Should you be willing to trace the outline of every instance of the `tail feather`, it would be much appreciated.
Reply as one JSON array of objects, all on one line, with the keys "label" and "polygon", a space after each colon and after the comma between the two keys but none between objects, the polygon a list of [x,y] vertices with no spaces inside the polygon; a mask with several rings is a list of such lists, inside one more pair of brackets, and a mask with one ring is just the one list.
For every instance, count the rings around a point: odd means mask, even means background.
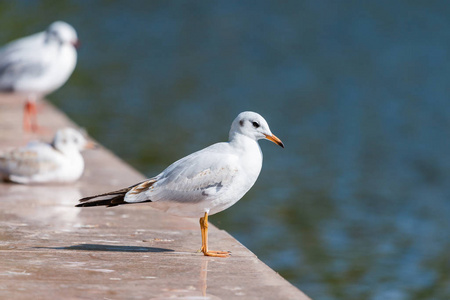
[{"label": "tail feather", "polygon": [[105,206],[109,207],[116,206],[124,204],[131,204],[124,201],[126,193],[139,184],[137,184],[132,186],[115,191],[105,193],[92,196],[85,197],[79,200],[80,203],[75,206],[78,207],[82,207],[101,206]]}]

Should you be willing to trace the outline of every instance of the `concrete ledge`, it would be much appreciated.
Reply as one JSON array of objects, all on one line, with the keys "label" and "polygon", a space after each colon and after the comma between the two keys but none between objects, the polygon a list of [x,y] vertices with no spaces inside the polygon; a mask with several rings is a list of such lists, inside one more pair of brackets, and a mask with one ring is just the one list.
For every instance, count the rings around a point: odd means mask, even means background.
[{"label": "concrete ledge", "polygon": [[[232,256],[226,259],[206,257],[193,251],[200,248],[201,242],[198,220],[174,217],[153,209],[149,205],[141,204],[107,209],[102,207],[81,209],[74,207],[80,197],[126,186],[145,178],[136,171],[105,149],[84,152],[86,169],[82,179],[75,184],[61,185],[29,186],[0,183],[0,299],[188,299],[309,299],[304,294],[263,263],[251,252],[226,232],[210,225],[210,247],[217,250],[232,250]],[[38,122],[49,131],[38,136],[22,133],[22,100],[10,95],[0,95],[0,150],[23,145],[32,138],[50,140],[56,130],[61,127],[75,126],[67,117],[44,100]]]}]

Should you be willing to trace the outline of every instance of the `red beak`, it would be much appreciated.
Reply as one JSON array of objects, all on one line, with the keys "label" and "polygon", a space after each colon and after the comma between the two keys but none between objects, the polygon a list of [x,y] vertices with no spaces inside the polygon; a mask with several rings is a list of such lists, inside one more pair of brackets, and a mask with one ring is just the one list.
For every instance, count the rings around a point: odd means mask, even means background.
[{"label": "red beak", "polygon": [[77,49],[81,46],[80,40],[79,41],[78,39],[71,44]]}]

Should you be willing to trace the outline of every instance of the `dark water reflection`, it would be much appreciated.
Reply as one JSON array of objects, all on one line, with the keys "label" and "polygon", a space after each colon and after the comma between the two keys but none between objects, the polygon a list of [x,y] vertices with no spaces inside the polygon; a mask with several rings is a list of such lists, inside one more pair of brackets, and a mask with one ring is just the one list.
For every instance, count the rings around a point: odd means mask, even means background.
[{"label": "dark water reflection", "polygon": [[83,43],[76,71],[67,85],[49,98],[102,143],[149,176],[159,172],[174,160],[214,142],[226,139],[231,121],[241,110],[254,110],[266,117],[272,129],[287,145],[284,150],[262,140],[265,162],[261,176],[252,191],[237,205],[212,218],[212,222],[229,231],[267,263],[314,299],[446,299],[450,297],[449,279],[450,179],[450,116],[448,75],[450,70],[450,8],[446,2],[392,1],[369,2],[297,1],[222,2],[106,1],[86,4],[76,1],[0,1],[0,42],[39,30],[55,19],[64,19],[75,26]]}]

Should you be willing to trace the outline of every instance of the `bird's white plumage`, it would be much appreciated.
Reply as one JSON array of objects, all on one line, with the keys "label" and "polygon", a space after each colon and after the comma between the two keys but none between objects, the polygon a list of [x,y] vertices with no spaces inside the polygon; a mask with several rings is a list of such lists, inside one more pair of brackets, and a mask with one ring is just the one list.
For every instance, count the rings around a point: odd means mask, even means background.
[{"label": "bird's white plumage", "polygon": [[74,45],[78,42],[77,34],[73,27],[63,21],[58,21],[51,24],[46,31],[34,34],[14,41],[0,48],[0,90],[19,92],[37,98],[50,93],[62,86],[68,79],[72,73],[75,67],[77,59],[77,53]]},{"label": "bird's white plumage", "polygon": [[77,130],[70,128],[58,130],[51,144],[40,142],[31,142],[24,147],[0,154],[0,175],[9,180],[14,182],[26,184],[31,183],[58,182],[69,182],[77,180],[82,174],[84,167],[84,161],[80,153],[87,146],[87,141],[83,135]]},{"label": "bird's white plumage", "polygon": [[244,112],[239,114],[232,124],[229,135],[229,142],[215,144],[187,156],[175,162],[157,176],[126,188],[83,198],[76,207],[106,206],[110,207],[126,204],[144,202],[151,202],[152,207],[160,209],[172,214],[185,217],[199,217],[202,239],[202,245],[201,250],[205,256],[222,257],[227,257],[231,254],[226,251],[213,251],[208,249],[208,216],[219,212],[231,206],[241,199],[257,180],[262,166],[262,153],[257,140],[265,138],[284,148],[282,141],[272,134],[268,125],[262,116],[253,112]]},{"label": "bird's white plumage", "polygon": [[183,158],[175,162],[157,176],[137,185],[126,194],[124,200],[130,203],[151,201],[153,207],[163,210],[176,215],[187,217],[202,217],[206,211],[210,215],[221,211],[236,203],[253,186],[259,175],[262,165],[262,153],[257,140],[273,136],[267,123],[262,116],[253,112],[243,112],[233,121],[229,137],[229,142],[217,143]]}]

